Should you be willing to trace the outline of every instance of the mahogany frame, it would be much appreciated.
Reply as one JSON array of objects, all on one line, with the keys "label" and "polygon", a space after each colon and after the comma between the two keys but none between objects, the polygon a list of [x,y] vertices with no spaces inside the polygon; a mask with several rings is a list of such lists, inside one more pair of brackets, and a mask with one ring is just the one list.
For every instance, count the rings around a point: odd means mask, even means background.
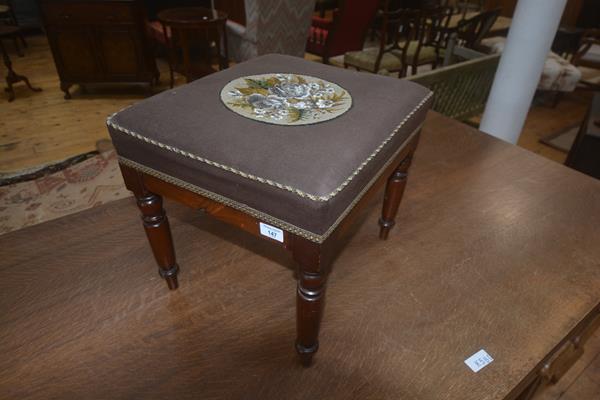
[{"label": "mahogany frame", "polygon": [[332,263],[360,212],[386,182],[382,213],[379,222],[381,239],[385,240],[394,224],[399,205],[402,199],[412,158],[418,144],[419,133],[412,136],[380,176],[331,234],[321,243],[313,242],[305,238],[284,230],[284,242],[279,242],[260,234],[260,220],[250,215],[120,163],[121,171],[127,188],[133,192],[142,215],[143,225],[159,269],[160,276],[164,278],[170,291],[178,288],[177,274],[179,269],[176,258],[168,219],[162,205],[162,196],[168,197],[194,209],[200,209],[211,216],[273,243],[281,246],[290,251],[298,266],[297,305],[297,337],[295,347],[304,366],[309,366],[319,346],[318,337],[328,274]]}]

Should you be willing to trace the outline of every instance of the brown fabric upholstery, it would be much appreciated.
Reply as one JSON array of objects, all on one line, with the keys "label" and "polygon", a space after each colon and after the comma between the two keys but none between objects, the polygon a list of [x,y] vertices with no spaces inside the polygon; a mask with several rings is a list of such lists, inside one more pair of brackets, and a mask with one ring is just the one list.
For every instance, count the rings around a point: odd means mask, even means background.
[{"label": "brown fabric upholstery", "polygon": [[[191,83],[156,95],[114,115],[108,120],[109,130],[118,153],[123,162],[239,208],[246,208],[267,222],[317,241],[323,240],[349,209],[387,162],[402,146],[410,135],[419,128],[431,103],[431,95],[428,90],[411,82],[336,68],[284,55],[266,55],[241,64]],[[347,90],[353,98],[353,106],[347,113],[330,121],[304,126],[279,126],[247,119],[227,109],[220,100],[221,87],[239,76],[272,73],[296,73],[319,77],[338,84]]]}]

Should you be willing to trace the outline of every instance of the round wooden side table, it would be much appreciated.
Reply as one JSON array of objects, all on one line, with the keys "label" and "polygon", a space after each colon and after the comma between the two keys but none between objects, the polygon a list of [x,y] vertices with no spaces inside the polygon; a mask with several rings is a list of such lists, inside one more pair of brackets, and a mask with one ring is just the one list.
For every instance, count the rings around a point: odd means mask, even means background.
[{"label": "round wooden side table", "polygon": [[12,68],[12,63],[10,58],[3,43],[4,38],[13,40],[20,34],[20,30],[17,26],[0,25],[0,50],[2,53],[3,61],[8,71],[5,79],[7,84],[5,90],[9,95],[8,101],[11,102],[15,99],[15,95],[13,87],[13,84],[23,81],[29,89],[35,92],[43,90],[40,88],[33,87],[25,76],[17,74]]},{"label": "round wooden side table", "polygon": [[200,7],[182,7],[164,10],[158,13],[158,18],[162,25],[169,53],[170,83],[172,88],[174,84],[174,70],[178,69],[185,75],[187,82],[194,80],[211,73],[216,72],[212,65],[212,46],[213,42],[217,54],[219,70],[227,68],[229,64],[228,58],[226,26],[227,14],[221,11]]}]

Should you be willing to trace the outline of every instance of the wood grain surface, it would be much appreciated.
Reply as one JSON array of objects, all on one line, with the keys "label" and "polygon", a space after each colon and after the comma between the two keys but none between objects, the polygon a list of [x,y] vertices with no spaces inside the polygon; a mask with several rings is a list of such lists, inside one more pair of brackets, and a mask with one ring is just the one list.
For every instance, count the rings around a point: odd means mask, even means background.
[{"label": "wood grain surface", "polygon": [[[301,368],[293,351],[295,286],[294,265],[285,250],[171,202],[166,202],[181,269],[179,290],[167,291],[157,272],[133,199],[126,199],[0,237],[0,350],[0,398],[17,399],[488,399],[513,398],[540,366],[583,319],[600,312],[600,182],[435,114],[429,115],[394,229],[386,242],[378,239],[379,198],[332,267],[320,339],[322,347],[311,369]],[[483,347],[495,361],[475,374],[462,361]]]}]

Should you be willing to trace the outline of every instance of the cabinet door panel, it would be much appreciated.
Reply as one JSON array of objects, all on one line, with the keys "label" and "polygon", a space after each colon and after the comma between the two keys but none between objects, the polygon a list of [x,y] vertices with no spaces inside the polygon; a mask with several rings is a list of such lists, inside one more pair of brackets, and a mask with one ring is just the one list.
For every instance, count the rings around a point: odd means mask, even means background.
[{"label": "cabinet door panel", "polygon": [[116,78],[135,78],[143,64],[140,56],[139,45],[136,34],[132,28],[125,27],[119,28],[107,28],[103,27],[98,30],[98,43],[102,56],[104,72],[108,76]]},{"label": "cabinet door panel", "polygon": [[72,81],[77,79],[88,80],[92,77],[96,79],[101,76],[101,71],[96,60],[93,47],[94,43],[92,31],[85,29],[80,29],[57,28],[49,32],[49,38],[54,50],[55,60],[61,76],[65,81]]},{"label": "cabinet door panel", "polygon": [[113,23],[130,22],[134,17],[134,9],[128,3],[120,3],[112,4],[109,2],[94,2],[90,1],[84,2],[69,2],[65,1],[53,3],[45,0],[41,5],[44,14],[48,24],[57,25],[79,25],[84,24]]}]

